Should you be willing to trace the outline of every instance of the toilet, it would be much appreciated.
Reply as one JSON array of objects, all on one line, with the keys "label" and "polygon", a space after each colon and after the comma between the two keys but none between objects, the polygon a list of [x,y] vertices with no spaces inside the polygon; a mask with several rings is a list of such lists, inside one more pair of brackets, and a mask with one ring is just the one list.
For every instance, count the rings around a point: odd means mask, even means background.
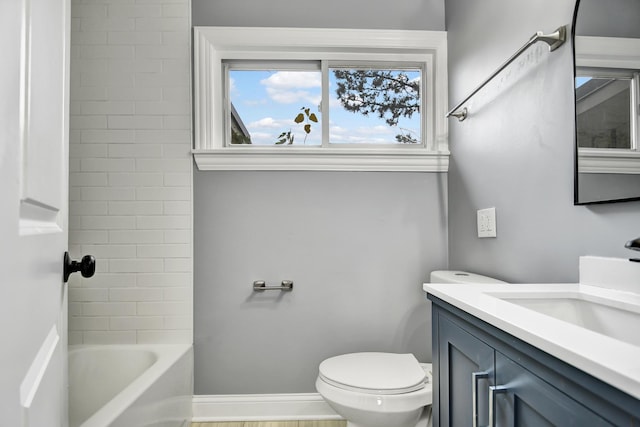
[{"label": "toilet", "polygon": [[[427,417],[430,417],[430,405],[425,412],[425,407],[432,404],[431,364],[420,364],[412,354],[366,352],[340,355],[324,360],[319,367],[319,373],[316,383],[316,389],[329,405],[340,415],[347,420],[347,427],[408,427],[427,426]],[[422,417],[423,423],[419,424]]]},{"label": "toilet", "polygon": [[453,283],[462,284],[466,283],[499,284],[503,284],[508,283],[503,281],[489,277],[463,271],[448,270],[432,271],[430,277],[430,283]]},{"label": "toilet", "polygon": [[[426,427],[431,425],[432,382],[432,365],[427,363],[419,363],[413,354],[405,354],[374,352],[363,352],[339,355],[325,360],[319,365],[319,374],[316,381],[316,388],[318,392],[337,414],[347,420],[347,427]],[[432,283],[506,283],[496,279],[461,271],[433,271],[430,278]]]}]

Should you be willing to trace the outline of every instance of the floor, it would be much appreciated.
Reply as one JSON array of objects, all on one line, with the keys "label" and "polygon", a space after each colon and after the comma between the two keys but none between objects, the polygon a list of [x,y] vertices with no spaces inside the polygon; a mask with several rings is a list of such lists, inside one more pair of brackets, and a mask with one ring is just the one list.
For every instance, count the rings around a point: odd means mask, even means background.
[{"label": "floor", "polygon": [[328,421],[323,421],[253,421],[241,422],[243,421],[235,422],[196,422],[191,424],[191,427],[346,427],[346,421]]}]

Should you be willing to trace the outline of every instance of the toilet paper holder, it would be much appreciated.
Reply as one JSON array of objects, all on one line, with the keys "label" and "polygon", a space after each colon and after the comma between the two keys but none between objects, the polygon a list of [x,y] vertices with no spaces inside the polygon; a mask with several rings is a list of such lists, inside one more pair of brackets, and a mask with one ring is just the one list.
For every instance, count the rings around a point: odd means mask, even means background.
[{"label": "toilet paper holder", "polygon": [[287,280],[283,280],[280,286],[266,286],[266,281],[253,281],[253,290],[259,292],[268,290],[293,291],[293,281]]}]

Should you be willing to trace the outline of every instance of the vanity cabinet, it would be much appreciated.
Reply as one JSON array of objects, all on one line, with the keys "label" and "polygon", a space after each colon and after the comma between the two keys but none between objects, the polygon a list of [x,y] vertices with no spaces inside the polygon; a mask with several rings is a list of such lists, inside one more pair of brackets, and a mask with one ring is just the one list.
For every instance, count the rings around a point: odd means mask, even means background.
[{"label": "vanity cabinet", "polygon": [[433,406],[434,426],[502,426],[510,427],[529,426],[640,426],[640,401],[507,333],[429,294],[433,304],[433,365],[434,385]]}]

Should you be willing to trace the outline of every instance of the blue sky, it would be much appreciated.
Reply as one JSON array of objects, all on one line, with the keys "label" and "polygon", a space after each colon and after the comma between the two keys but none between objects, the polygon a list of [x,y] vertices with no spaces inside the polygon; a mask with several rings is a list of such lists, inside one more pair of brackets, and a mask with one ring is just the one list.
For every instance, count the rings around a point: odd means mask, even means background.
[{"label": "blue sky", "polygon": [[[319,109],[321,98],[321,71],[252,71],[230,70],[230,90],[231,100],[251,135],[253,144],[266,145],[273,145],[280,133],[291,130],[295,137],[295,144],[321,145],[321,124],[311,122],[311,133],[305,138],[303,127],[306,122],[295,124],[294,119],[302,107],[308,108],[322,121]],[[334,143],[395,143],[395,135],[400,133],[399,129],[389,126],[382,120],[372,116],[366,117],[360,114],[345,111],[335,96],[335,77],[330,72],[330,140]],[[419,140],[419,115],[415,113],[411,119],[402,119],[397,126],[410,133]]]},{"label": "blue sky", "polygon": [[576,77],[576,83],[575,85],[576,89],[583,85],[585,83],[592,79],[590,78],[592,77]]}]

